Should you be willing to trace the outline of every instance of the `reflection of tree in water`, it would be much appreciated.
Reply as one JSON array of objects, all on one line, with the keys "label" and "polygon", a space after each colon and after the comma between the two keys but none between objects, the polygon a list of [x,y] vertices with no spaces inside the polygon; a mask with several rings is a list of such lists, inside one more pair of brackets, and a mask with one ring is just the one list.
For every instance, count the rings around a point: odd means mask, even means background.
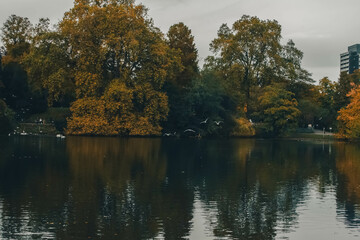
[{"label": "reflection of tree in water", "polygon": [[[56,239],[86,239],[90,238],[113,239],[142,239],[153,238],[161,234],[168,239],[178,239],[188,234],[192,217],[193,192],[188,188],[185,176],[180,172],[181,178],[166,177],[167,165],[167,160],[161,147],[162,139],[75,138],[67,138],[66,142],[59,142],[55,139],[35,139],[41,142],[32,142],[24,138],[1,149],[0,167],[0,200],[2,207],[0,238],[16,238],[17,234],[22,233],[29,234],[23,238],[36,237],[56,237]],[[31,156],[31,161],[24,157]],[[9,187],[3,183],[11,183]]]},{"label": "reflection of tree in water", "polygon": [[[72,138],[68,145],[72,174],[78,179],[73,181],[73,217],[76,222],[93,221],[94,226],[87,230],[94,229],[91,235],[95,236],[100,233],[103,238],[111,239],[115,236],[120,236],[124,239],[136,239],[153,238],[162,233],[167,239],[176,239],[187,234],[191,217],[192,199],[192,192],[184,188],[183,184],[166,177],[167,165],[167,158],[163,152],[161,139],[148,139]],[[68,234],[79,229],[75,225],[73,230],[69,229]],[[84,189],[85,184],[90,186]],[[101,193],[100,189],[105,189]]]},{"label": "reflection of tree in water", "polygon": [[64,217],[63,205],[67,198],[68,175],[66,177],[67,162],[63,160],[66,159],[65,153],[65,145],[45,138],[15,138],[7,139],[0,144],[5,147],[0,149],[0,203],[2,197],[2,214],[0,234],[0,238],[11,239],[18,239],[20,233],[39,233],[46,234],[48,228],[54,226],[56,221],[60,225],[61,221]]},{"label": "reflection of tree in water", "polygon": [[65,142],[52,139],[11,138],[0,142],[0,203],[2,203],[0,238],[17,238],[16,233],[27,232],[37,232],[59,239],[84,239],[91,238],[114,239],[141,239],[162,236],[168,239],[178,239],[188,236],[193,226],[194,201],[199,201],[207,218],[207,228],[217,238],[226,237],[240,239],[273,239],[279,231],[291,231],[297,226],[296,209],[300,202],[305,201],[309,182],[318,184],[318,191],[325,194],[325,187],[338,185],[337,189],[338,209],[346,209],[347,224],[357,224],[358,211],[354,206],[359,205],[360,193],[358,189],[360,164],[356,157],[360,154],[359,147],[348,144],[338,144],[331,150],[331,145],[290,141],[264,141],[251,139],[209,140],[144,139],[94,138],[68,137]]},{"label": "reflection of tree in water", "polygon": [[[209,206],[215,202],[218,211],[217,220],[213,224],[214,234],[218,237],[230,237],[238,239],[273,239],[276,234],[276,228],[285,231],[290,231],[295,227],[297,219],[296,208],[300,202],[304,200],[304,194],[307,190],[307,180],[316,176],[322,168],[324,158],[328,157],[323,151],[319,151],[322,146],[309,144],[293,142],[288,143],[271,141],[239,140],[226,142],[231,145],[230,149],[234,149],[234,151],[223,152],[221,146],[207,146],[208,152],[205,157],[210,165],[205,169],[204,178],[199,185],[202,200]],[[319,185],[325,179],[329,179],[331,175],[327,174],[327,176],[319,177]],[[227,153],[227,159],[223,158]]]},{"label": "reflection of tree in water", "polygon": [[360,148],[358,144],[344,143],[337,143],[336,146],[336,166],[338,173],[338,182],[337,193],[338,215],[342,216],[343,214],[346,219],[346,223],[351,226],[358,226],[360,223]]}]

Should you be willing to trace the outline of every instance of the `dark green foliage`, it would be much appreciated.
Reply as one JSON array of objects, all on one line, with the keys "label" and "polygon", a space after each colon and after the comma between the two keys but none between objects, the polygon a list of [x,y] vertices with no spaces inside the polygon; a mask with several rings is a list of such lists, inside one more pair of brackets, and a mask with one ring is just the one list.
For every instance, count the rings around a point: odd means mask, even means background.
[{"label": "dark green foliage", "polygon": [[0,99],[3,99],[3,93],[4,85],[2,81],[3,75],[2,60],[2,48],[0,48]]},{"label": "dark green foliage", "polygon": [[4,24],[2,28],[2,38],[5,48],[5,54],[3,54],[2,61],[3,68],[2,81],[4,86],[3,93],[3,98],[7,105],[16,112],[16,119],[20,121],[24,120],[29,114],[44,111],[46,110],[47,104],[45,96],[37,92],[33,92],[29,86],[28,75],[24,67],[23,62],[24,58],[29,52],[33,35],[33,29],[32,25],[28,19],[14,15],[11,15]]},{"label": "dark green foliage", "polygon": [[[190,127],[197,129],[201,133],[206,135],[223,134],[223,126],[229,123],[225,110],[223,106],[224,101],[224,92],[221,85],[219,80],[213,72],[209,71],[204,71],[201,78],[194,81],[192,86],[186,97],[189,104],[190,114],[188,118],[188,123]],[[221,121],[221,124],[216,124],[215,121]]]},{"label": "dark green foliage", "polygon": [[14,112],[10,109],[9,109],[4,101],[0,99],[0,134],[5,134],[10,133],[13,128],[14,122]]},{"label": "dark green foliage", "polygon": [[24,58],[22,62],[27,72],[29,88],[34,95],[42,96],[47,99],[48,106],[68,107],[75,98],[75,89],[74,80],[71,74],[71,71],[74,67],[73,61],[71,61],[68,50],[69,46],[68,40],[56,30],[51,30],[49,20],[47,19],[40,19],[38,24],[34,27],[35,34],[28,54]]},{"label": "dark green foliage", "polygon": [[350,103],[350,99],[347,95],[350,91],[352,88],[351,83],[359,84],[360,82],[360,71],[355,71],[355,72],[351,74],[347,74],[346,72],[341,72],[340,75],[338,82],[336,85],[336,92],[334,98],[336,111],[338,111],[342,108],[346,106]]},{"label": "dark green foliage", "polygon": [[40,120],[41,118],[46,123],[50,123],[54,125],[57,131],[63,132],[66,127],[67,127],[67,123],[66,118],[70,117],[71,113],[69,108],[59,107],[49,107],[46,112],[41,113],[37,114],[33,114],[29,119],[27,119],[29,122],[34,123]]},{"label": "dark green foliage", "polygon": [[252,17],[245,15],[233,24],[231,28],[224,24],[219,29],[217,38],[213,40],[210,46],[215,56],[206,58],[206,66],[215,69],[220,78],[223,85],[235,118],[242,117],[253,118],[260,111],[259,106],[259,97],[265,87],[275,83],[281,83],[287,89],[295,94],[302,89],[302,85],[308,85],[313,81],[310,77],[309,73],[301,67],[301,62],[303,54],[300,50],[296,48],[294,42],[290,40],[285,46],[280,43],[281,35],[281,27],[276,20],[262,20],[256,17]]},{"label": "dark green foliage", "polygon": [[187,96],[193,87],[192,84],[199,78],[198,59],[198,53],[194,42],[194,38],[191,34],[191,30],[187,26],[180,22],[171,26],[167,34],[169,47],[175,52],[176,52],[181,61],[182,68],[175,71],[175,75],[169,77],[165,83],[164,88],[168,96],[169,106],[169,112],[167,121],[164,125],[164,131],[180,131],[186,128],[190,124],[191,112],[191,103]]},{"label": "dark green foliage", "polygon": [[193,80],[197,77],[199,73],[198,64],[198,52],[195,45],[194,41],[194,37],[191,35],[191,31],[184,23],[180,22],[180,23],[172,25],[169,30],[167,35],[168,37],[168,43],[169,47],[173,49],[178,50],[180,55],[181,61],[183,68],[175,77],[172,81],[173,81],[174,85],[179,88],[183,88],[189,86]]},{"label": "dark green foliage", "polygon": [[[165,132],[171,132],[176,131],[180,133],[189,128],[194,130],[201,135],[215,135],[219,134],[223,135],[225,133],[224,126],[225,121],[228,127],[230,118],[223,105],[226,97],[219,80],[213,72],[204,70],[201,74],[201,77],[193,80],[192,84],[180,94],[175,94],[173,95],[171,91],[168,91],[169,96],[176,102],[176,105],[170,107],[170,111],[167,124],[167,128],[164,128]],[[217,124],[216,122],[222,122]]]}]

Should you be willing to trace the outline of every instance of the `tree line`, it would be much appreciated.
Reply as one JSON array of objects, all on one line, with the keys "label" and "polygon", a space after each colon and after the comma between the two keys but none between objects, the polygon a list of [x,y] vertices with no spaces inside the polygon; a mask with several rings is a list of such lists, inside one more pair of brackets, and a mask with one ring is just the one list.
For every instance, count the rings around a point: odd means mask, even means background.
[{"label": "tree line", "polygon": [[357,87],[360,77],[359,71],[352,74],[342,73],[336,83],[324,78],[316,83],[301,65],[303,54],[291,39],[282,45],[281,26],[276,20],[262,20],[257,17],[244,15],[231,26],[224,24],[219,28],[216,38],[211,41],[210,48],[213,54],[205,59],[204,67],[199,67],[198,53],[191,30],[182,22],[170,26],[168,33],[162,33],[148,16],[146,7],[129,0],[75,0],[73,8],[66,12],[62,20],[53,27],[47,18],[40,19],[38,23],[32,24],[28,18],[12,15],[8,18],[1,29],[2,46],[0,53],[0,132],[8,132],[18,122],[25,121],[33,114],[46,112],[48,108],[61,107],[70,109],[65,132],[71,135],[86,135],[137,136],[160,135],[243,136],[263,135],[268,136],[285,135],[297,128],[307,128],[309,123],[316,127],[337,130],[340,137],[358,137],[360,133],[360,123],[357,109],[360,91]]}]

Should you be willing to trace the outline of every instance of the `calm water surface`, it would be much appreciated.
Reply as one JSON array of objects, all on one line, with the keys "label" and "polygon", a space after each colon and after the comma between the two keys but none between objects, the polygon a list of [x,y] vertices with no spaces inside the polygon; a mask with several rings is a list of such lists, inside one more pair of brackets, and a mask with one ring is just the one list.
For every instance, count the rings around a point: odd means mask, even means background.
[{"label": "calm water surface", "polygon": [[266,140],[244,139],[218,140],[165,139],[68,137],[64,140],[51,138],[13,137],[0,137],[0,239],[196,239],[360,239],[360,145],[347,143],[280,140]]}]

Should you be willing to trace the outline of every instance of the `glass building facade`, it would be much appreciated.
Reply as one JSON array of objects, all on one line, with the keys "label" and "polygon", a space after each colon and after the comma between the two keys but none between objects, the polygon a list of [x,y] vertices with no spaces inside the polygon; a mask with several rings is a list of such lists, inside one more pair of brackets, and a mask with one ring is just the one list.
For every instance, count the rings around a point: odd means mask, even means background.
[{"label": "glass building facade", "polygon": [[359,69],[359,62],[360,48],[360,44],[356,44],[348,47],[348,52],[347,52],[340,54],[340,71],[342,72],[346,72],[350,74],[354,72],[354,70]]}]

